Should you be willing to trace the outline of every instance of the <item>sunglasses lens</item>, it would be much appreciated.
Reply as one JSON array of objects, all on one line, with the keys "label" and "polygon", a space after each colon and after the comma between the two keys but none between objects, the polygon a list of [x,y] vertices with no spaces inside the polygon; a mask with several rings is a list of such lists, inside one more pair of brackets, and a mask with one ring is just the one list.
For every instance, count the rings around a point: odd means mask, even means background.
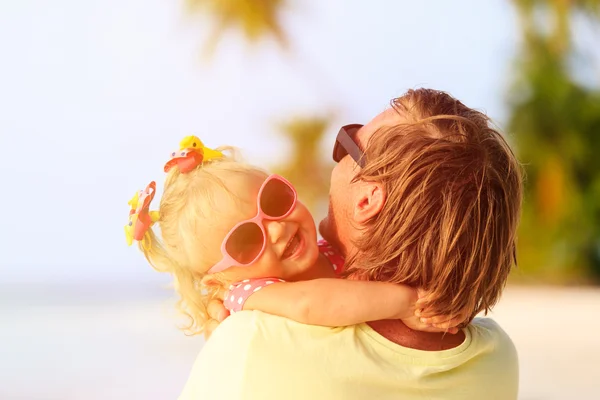
[{"label": "sunglasses lens", "polygon": [[288,184],[278,179],[272,179],[264,185],[260,200],[260,205],[263,212],[270,217],[275,218],[281,217],[289,212],[293,208],[295,201],[295,192]]},{"label": "sunglasses lens", "polygon": [[347,155],[349,154],[346,145],[348,145],[348,141],[356,142],[356,135],[362,126],[358,124],[350,124],[342,127],[338,133],[335,144],[334,143],[333,157],[334,161],[338,163]]},{"label": "sunglasses lens", "polygon": [[259,256],[264,244],[264,235],[258,225],[252,222],[248,222],[238,227],[229,237],[226,244],[227,253],[237,262],[244,265],[252,262]]},{"label": "sunglasses lens", "polygon": [[339,143],[341,142],[336,141],[334,145],[333,156],[333,160],[337,163],[338,163],[348,154],[344,147]]}]

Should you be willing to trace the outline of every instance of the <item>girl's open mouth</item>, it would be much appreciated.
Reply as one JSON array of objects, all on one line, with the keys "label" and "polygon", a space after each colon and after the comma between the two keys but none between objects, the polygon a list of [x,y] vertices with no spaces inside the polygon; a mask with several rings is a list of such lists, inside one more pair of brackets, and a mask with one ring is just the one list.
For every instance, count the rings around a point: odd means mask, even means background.
[{"label": "girl's open mouth", "polygon": [[302,240],[299,234],[299,232],[295,232],[297,233],[291,238],[286,247],[282,255],[282,259],[287,259],[297,255],[300,251],[302,246]]}]

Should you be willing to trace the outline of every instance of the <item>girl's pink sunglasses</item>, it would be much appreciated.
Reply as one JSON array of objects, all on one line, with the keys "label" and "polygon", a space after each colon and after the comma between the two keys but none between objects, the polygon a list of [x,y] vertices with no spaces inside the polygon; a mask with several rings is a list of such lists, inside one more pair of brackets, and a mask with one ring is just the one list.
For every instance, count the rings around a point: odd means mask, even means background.
[{"label": "girl's pink sunglasses", "polygon": [[222,243],[221,250],[223,258],[207,272],[212,273],[220,272],[232,266],[247,266],[255,262],[263,253],[266,247],[267,237],[263,223],[264,220],[279,220],[288,216],[295,208],[297,201],[297,192],[290,182],[278,175],[270,175],[261,186],[257,198],[258,211],[255,217],[236,224],[228,233]]}]

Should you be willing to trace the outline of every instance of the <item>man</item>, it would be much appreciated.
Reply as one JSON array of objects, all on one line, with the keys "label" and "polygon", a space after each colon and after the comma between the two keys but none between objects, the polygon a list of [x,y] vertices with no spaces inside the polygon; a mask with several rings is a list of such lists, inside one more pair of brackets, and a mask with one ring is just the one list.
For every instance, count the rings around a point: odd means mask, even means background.
[{"label": "man", "polygon": [[[438,315],[467,314],[472,322],[456,335],[413,331],[400,321],[388,320],[342,328],[329,328],[304,325],[256,311],[240,313],[224,321],[202,350],[180,399],[475,399],[516,399],[518,386],[518,371],[516,350],[507,335],[490,319],[472,319],[480,312],[489,310],[498,300],[515,259],[515,241],[522,196],[522,181],[520,167],[509,147],[484,114],[469,108],[445,93],[421,88],[394,100],[391,107],[364,126],[353,125],[342,128],[335,143],[334,158],[338,163],[332,172],[329,216],[319,225],[322,236],[346,254],[348,271],[357,279],[403,283],[424,289],[427,294],[427,309]],[[222,310],[213,305],[211,316]]]}]

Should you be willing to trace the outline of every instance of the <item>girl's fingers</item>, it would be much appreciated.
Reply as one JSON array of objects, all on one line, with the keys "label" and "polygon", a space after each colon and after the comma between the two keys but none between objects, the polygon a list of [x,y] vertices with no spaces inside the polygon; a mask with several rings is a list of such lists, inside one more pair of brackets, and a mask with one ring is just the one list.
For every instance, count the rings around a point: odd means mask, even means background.
[{"label": "girl's fingers", "polygon": [[440,323],[433,323],[432,325],[439,328],[444,329],[448,329],[453,328],[461,324],[462,320],[453,319],[451,320]]},{"label": "girl's fingers", "polygon": [[438,327],[434,325],[427,325],[420,329],[421,330],[426,332],[441,333],[445,333],[454,334],[458,333],[459,329],[455,327],[450,328],[442,327]]},{"label": "girl's fingers", "polygon": [[216,321],[218,323],[222,322],[222,321],[229,316],[229,312],[220,300],[213,299],[208,303],[207,311],[211,319]]},{"label": "girl's fingers", "polygon": [[428,317],[423,314],[422,315],[420,319],[422,323],[430,325],[442,324],[448,322],[449,318],[448,317],[440,316],[436,316]]},{"label": "girl's fingers", "polygon": [[429,318],[425,317],[421,317],[420,320],[422,323],[434,326],[442,329],[455,327],[461,324],[464,320],[463,316],[451,318],[447,316],[436,316]]},{"label": "girl's fingers", "polygon": [[439,315],[433,312],[427,311],[427,309],[421,309],[417,308],[418,311],[419,309],[419,315],[416,315],[421,317],[430,319],[435,317]]},{"label": "girl's fingers", "polygon": [[431,318],[430,319],[432,324],[444,324],[452,320],[452,317],[447,316],[443,315],[444,316],[435,316]]},{"label": "girl's fingers", "polygon": [[428,302],[426,298],[420,298],[416,301],[415,306],[416,304],[416,308],[422,309],[426,308],[426,306]]},{"label": "girl's fingers", "polygon": [[[415,305],[415,315],[418,316],[426,318],[430,318],[439,317],[439,314],[433,311],[428,308],[428,304],[425,302],[416,301],[418,302]],[[448,319],[450,318],[445,318]]]},{"label": "girl's fingers", "polygon": [[204,333],[205,339],[208,340],[212,334],[214,330],[218,327],[220,323],[218,321],[214,320],[209,320],[205,328]]}]

